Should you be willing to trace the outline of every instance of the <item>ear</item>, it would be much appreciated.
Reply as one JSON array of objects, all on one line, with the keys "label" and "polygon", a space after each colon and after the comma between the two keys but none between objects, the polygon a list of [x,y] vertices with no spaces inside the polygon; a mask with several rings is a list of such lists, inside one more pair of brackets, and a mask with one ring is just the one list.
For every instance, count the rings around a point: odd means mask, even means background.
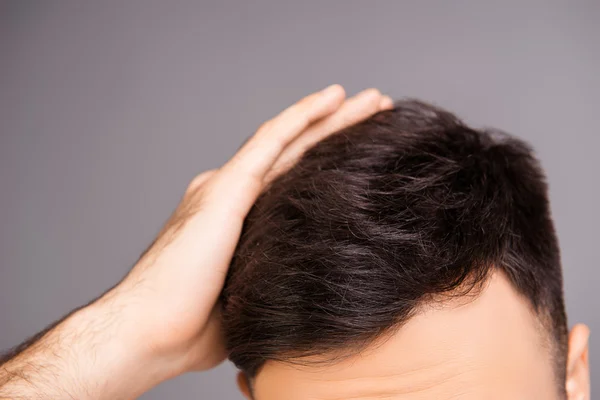
[{"label": "ear", "polygon": [[246,399],[251,400],[253,399],[248,378],[244,372],[240,371],[239,371],[237,375],[237,384],[239,389],[242,393]]},{"label": "ear", "polygon": [[577,324],[571,330],[569,335],[566,386],[567,396],[568,400],[590,400],[590,395],[589,352],[588,342],[590,331],[586,325],[582,324]]}]

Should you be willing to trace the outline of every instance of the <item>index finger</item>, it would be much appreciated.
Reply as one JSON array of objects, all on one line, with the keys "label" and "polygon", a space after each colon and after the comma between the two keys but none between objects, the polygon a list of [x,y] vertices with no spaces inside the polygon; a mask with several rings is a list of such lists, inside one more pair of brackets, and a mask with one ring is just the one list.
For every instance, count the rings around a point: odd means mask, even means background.
[{"label": "index finger", "polygon": [[329,115],[339,108],[345,98],[345,91],[341,85],[335,84],[320,91],[305,97],[298,102],[285,109],[274,118],[263,124],[257,131],[223,167],[218,172],[211,181],[211,193],[220,198],[215,200],[221,203],[234,200],[235,204],[228,204],[244,215],[251,206],[262,189],[265,176],[285,148],[311,124]]}]

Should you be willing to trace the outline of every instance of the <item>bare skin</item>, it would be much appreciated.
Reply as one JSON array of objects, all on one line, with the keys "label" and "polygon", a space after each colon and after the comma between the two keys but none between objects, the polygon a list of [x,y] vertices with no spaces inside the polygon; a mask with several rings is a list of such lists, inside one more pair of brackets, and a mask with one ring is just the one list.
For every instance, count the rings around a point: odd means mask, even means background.
[{"label": "bare skin", "polygon": [[[575,327],[571,334],[567,382],[557,382],[554,362],[551,351],[552,339],[541,324],[525,298],[517,293],[504,274],[497,273],[492,276],[481,294],[472,298],[457,298],[435,305],[426,305],[402,327],[373,343],[360,352],[335,363],[313,364],[297,364],[267,361],[253,381],[253,400],[304,400],[308,399],[335,400],[399,399],[404,400],[448,400],[452,399],[471,400],[527,400],[534,399],[555,400],[562,399],[559,384],[568,384],[568,399],[589,399],[589,378],[587,356],[587,328],[581,325]],[[250,398],[246,379],[241,374],[238,379],[242,390]],[[324,354],[319,358],[325,361],[333,359],[332,354]]]},{"label": "bare skin", "polygon": [[[246,215],[260,193],[273,178],[286,171],[309,146],[345,126],[353,124],[393,105],[391,99],[371,88],[347,100],[342,86],[334,85],[327,90],[309,95],[260,126],[258,130],[228,162],[219,168],[202,173],[191,182],[179,205],[156,239],[124,279],[98,299],[72,313],[38,337],[24,345],[0,366],[0,399],[129,399],[137,397],[161,382],[189,371],[210,369],[224,360],[226,355],[221,335],[218,297]],[[478,385],[465,385],[471,379],[482,376],[482,370],[464,367],[464,373],[455,373],[461,361],[479,365],[503,355],[503,365],[513,366],[508,355],[521,355],[521,374],[511,373],[514,378],[532,370],[531,377],[549,379],[549,368],[531,361],[545,362],[544,353],[539,350],[533,319],[511,290],[501,280],[489,286],[492,294],[463,307],[434,310],[419,315],[394,337],[353,364],[319,372],[299,370],[283,365],[269,362],[256,380],[256,400],[299,399],[395,398],[412,399],[502,398],[497,391],[494,397],[465,397],[470,389],[475,395]],[[589,399],[588,328],[577,324],[570,335],[566,385],[569,400]],[[515,397],[515,392],[505,392],[509,398],[537,398],[552,399],[549,381],[538,380],[522,397]],[[517,324],[497,337],[489,310]],[[441,326],[456,333],[452,340],[441,341],[435,336]],[[245,377],[241,374],[238,379],[242,392],[251,397]],[[458,330],[469,321],[474,324],[466,337]],[[503,385],[497,375],[489,374],[487,382]]]},{"label": "bare skin", "polygon": [[256,132],[229,161],[219,168],[201,173],[190,184],[181,202],[154,242],[122,281],[90,304],[75,311],[35,340],[25,345],[0,367],[0,399],[129,399],[137,397],[161,382],[188,371],[209,369],[223,361],[226,355],[220,331],[219,305],[217,300],[246,215],[259,194],[272,179],[287,170],[309,146],[343,127],[360,121],[379,111],[393,106],[392,99],[375,89],[368,89],[346,100],[345,90],[339,85],[333,85],[323,91],[309,95],[260,126]]}]

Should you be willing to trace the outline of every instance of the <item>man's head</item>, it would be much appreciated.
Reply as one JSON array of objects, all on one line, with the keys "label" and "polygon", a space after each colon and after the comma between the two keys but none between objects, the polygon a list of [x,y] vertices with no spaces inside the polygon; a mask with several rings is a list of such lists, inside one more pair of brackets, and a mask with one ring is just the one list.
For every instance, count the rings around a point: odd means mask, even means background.
[{"label": "man's head", "polygon": [[418,101],[399,101],[392,110],[384,111],[330,136],[310,148],[291,170],[275,180],[261,195],[247,217],[222,295],[224,327],[231,360],[243,371],[238,380],[243,391],[257,400],[360,399],[564,399],[566,381],[570,382],[569,396],[588,395],[587,329],[580,325],[568,337],[564,303],[559,248],[551,217],[544,175],[528,144],[499,131],[475,131],[450,113]]}]

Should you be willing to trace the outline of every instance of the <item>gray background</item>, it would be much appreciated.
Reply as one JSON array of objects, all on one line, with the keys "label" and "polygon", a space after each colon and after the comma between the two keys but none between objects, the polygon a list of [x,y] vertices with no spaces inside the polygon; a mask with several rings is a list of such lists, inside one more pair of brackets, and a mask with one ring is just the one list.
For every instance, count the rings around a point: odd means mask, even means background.
[{"label": "gray background", "polygon": [[[124,275],[176,205],[188,181],[198,172],[223,164],[260,123],[304,95],[335,82],[343,84],[350,94],[373,85],[395,97],[416,96],[449,108],[477,126],[495,126],[514,133],[533,143],[549,176],[553,212],[562,247],[570,323],[585,322],[592,328],[592,342],[600,331],[597,242],[600,221],[598,180],[600,35],[600,6],[595,1],[545,2],[520,1],[472,2],[299,1],[161,1],[32,2],[20,0],[0,3],[0,348],[11,347],[73,308],[98,295]],[[238,398],[232,366],[225,364],[209,372],[188,374],[159,386],[142,399]],[[600,370],[591,370],[596,391],[600,388]],[[591,346],[592,361],[600,359],[599,348]]]}]

